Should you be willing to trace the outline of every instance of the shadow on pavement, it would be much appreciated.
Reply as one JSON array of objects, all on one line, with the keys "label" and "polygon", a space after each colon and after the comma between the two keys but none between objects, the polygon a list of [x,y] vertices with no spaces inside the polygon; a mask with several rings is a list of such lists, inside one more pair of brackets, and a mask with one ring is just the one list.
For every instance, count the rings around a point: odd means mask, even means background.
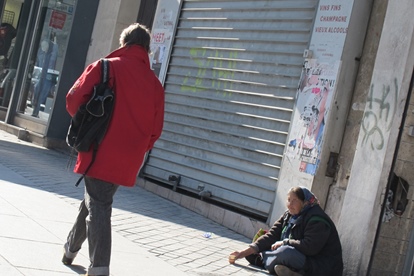
[{"label": "shadow on pavement", "polygon": [[[79,187],[75,187],[76,180],[81,176],[72,172],[74,164],[76,160],[76,156],[71,159],[69,155],[53,150],[48,149],[26,142],[17,140],[15,141],[0,140],[0,164],[20,175],[27,181],[19,181],[15,179],[5,179],[5,175],[0,175],[0,179],[42,190],[62,196],[79,200],[83,199],[84,187],[82,181]],[[207,232],[217,233],[224,227],[210,220],[208,224],[197,222],[198,214],[189,210],[170,201],[136,186],[131,188],[124,187],[120,187],[115,195],[113,207],[155,219],[166,221]],[[227,231],[219,236],[239,239],[243,239],[243,236],[232,231]],[[73,162],[69,168],[67,164]],[[201,220],[206,218],[202,217]]]},{"label": "shadow on pavement", "polygon": [[74,264],[66,267],[70,268],[73,271],[77,273],[78,274],[85,274],[86,272],[86,268],[80,265],[76,265]]}]

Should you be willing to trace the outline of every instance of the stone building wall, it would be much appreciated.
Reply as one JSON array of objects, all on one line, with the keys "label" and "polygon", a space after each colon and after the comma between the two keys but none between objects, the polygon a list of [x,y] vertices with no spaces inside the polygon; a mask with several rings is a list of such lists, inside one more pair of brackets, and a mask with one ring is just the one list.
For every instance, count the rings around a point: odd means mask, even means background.
[{"label": "stone building wall", "polygon": [[[391,182],[390,189],[393,198],[389,197],[384,220],[381,224],[377,244],[374,250],[374,256],[372,262],[371,275],[402,275],[408,249],[414,222],[414,151],[414,133],[410,136],[411,128],[414,128],[414,97],[411,98],[406,115],[402,133],[401,142],[397,147],[397,159],[395,163],[394,174],[394,178]],[[412,96],[413,91],[409,91]]]}]

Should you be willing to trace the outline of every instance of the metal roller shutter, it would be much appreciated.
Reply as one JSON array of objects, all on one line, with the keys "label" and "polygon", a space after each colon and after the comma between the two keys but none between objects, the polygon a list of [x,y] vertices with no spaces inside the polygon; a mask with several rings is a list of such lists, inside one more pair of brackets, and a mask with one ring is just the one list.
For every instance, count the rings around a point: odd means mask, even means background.
[{"label": "metal roller shutter", "polygon": [[180,177],[179,188],[195,191],[203,190],[210,192],[214,200],[236,207],[265,218],[268,216],[275,194],[275,190],[281,165],[303,61],[303,53],[309,42],[317,1],[313,0],[259,1],[194,1],[183,2],[165,83],[166,97],[165,125],[162,136],[153,149],[143,170],[144,176],[173,184],[174,176]]}]

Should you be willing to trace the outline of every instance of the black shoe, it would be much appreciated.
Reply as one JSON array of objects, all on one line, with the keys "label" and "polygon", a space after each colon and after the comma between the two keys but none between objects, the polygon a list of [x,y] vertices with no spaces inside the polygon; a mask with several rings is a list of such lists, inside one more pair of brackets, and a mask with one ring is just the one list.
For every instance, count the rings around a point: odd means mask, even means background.
[{"label": "black shoe", "polygon": [[246,256],[245,259],[251,264],[257,266],[261,268],[264,268],[263,260],[261,255],[257,253]]},{"label": "black shoe", "polygon": [[280,265],[275,265],[274,270],[275,268],[276,275],[281,276],[301,276],[304,274],[294,271],[286,266]]},{"label": "black shoe", "polygon": [[72,258],[70,258],[66,257],[65,253],[62,258],[62,263],[65,265],[71,265],[74,259]]}]

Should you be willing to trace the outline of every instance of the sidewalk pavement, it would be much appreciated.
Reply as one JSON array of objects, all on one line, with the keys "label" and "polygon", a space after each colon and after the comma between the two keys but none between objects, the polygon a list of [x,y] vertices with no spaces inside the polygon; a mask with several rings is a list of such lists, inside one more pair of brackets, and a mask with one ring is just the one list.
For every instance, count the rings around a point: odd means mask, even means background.
[{"label": "sidewalk pavement", "polygon": [[[17,275],[38,276],[75,275],[84,273],[89,265],[87,243],[86,241],[72,266],[64,266],[61,261],[65,239],[76,217],[78,207],[83,196],[83,182],[78,188],[73,185],[80,176],[72,173],[72,167],[67,168],[69,157],[65,154],[19,140],[14,136],[0,129],[0,274],[11,276]],[[144,276],[219,275],[257,276],[269,274],[250,265],[244,260],[238,260],[236,265],[229,265],[227,258],[232,251],[243,249],[251,240],[194,212],[136,186],[132,188],[119,187],[114,199],[112,222],[113,226],[111,269],[111,275],[120,276],[140,275]]]}]

